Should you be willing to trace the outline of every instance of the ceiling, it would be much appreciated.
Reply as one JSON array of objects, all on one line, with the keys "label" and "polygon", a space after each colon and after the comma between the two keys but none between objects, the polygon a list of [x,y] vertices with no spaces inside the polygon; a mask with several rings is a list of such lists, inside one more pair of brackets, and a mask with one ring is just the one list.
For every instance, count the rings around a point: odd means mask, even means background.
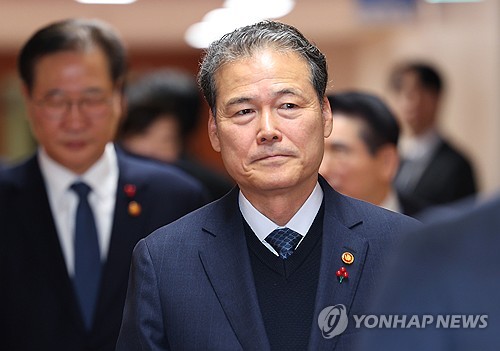
[{"label": "ceiling", "polygon": [[[1,0],[0,9],[0,51],[17,51],[22,43],[36,30],[47,23],[68,17],[97,17],[107,21],[117,28],[131,49],[164,50],[170,49],[185,50],[190,49],[184,40],[184,33],[190,25],[201,20],[208,11],[222,6],[224,0],[141,0],[129,5],[84,5],[71,0]],[[362,35],[383,28],[370,26],[362,26],[360,20],[355,0],[296,0],[295,8],[289,15],[280,19],[297,27],[308,37],[319,45],[326,40],[330,42],[355,39]]]}]

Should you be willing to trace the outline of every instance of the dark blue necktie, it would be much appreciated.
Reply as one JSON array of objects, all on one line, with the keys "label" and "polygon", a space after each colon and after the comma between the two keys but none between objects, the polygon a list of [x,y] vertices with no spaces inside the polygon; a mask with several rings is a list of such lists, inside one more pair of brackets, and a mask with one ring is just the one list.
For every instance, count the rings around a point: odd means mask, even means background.
[{"label": "dark blue necktie", "polygon": [[101,273],[101,264],[99,247],[96,226],[92,210],[88,201],[88,195],[91,190],[87,184],[79,182],[72,185],[71,189],[76,192],[79,198],[79,201],[76,213],[74,247],[75,251],[75,266],[74,285],[80,306],[86,328],[90,330],[93,320],[94,311],[98,293]]},{"label": "dark blue necktie", "polygon": [[293,253],[295,248],[299,242],[302,237],[300,234],[288,228],[281,228],[275,230],[268,235],[265,240],[277,251],[282,259],[286,259]]}]

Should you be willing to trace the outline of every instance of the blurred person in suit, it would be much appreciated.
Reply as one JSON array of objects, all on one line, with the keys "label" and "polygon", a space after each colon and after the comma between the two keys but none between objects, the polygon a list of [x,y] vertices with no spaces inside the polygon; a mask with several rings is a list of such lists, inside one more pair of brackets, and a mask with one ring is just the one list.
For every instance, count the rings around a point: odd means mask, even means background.
[{"label": "blurred person in suit", "polygon": [[202,98],[198,89],[195,78],[188,73],[177,69],[156,69],[127,84],[126,91],[126,112],[118,132],[117,140],[124,149],[133,154],[158,160],[163,162],[172,163],[196,178],[206,186],[210,196],[210,200],[214,200],[222,196],[232,188],[233,184],[227,177],[203,164],[187,153],[190,137],[199,125],[201,114]]},{"label": "blurred person in suit", "polygon": [[500,344],[500,304],[498,300],[500,263],[498,251],[500,244],[500,196],[496,195],[488,199],[477,202],[464,202],[455,206],[455,210],[428,224],[408,236],[401,245],[395,258],[386,271],[369,313],[406,316],[406,324],[414,315],[422,322],[424,316],[432,316],[433,320],[422,327],[401,328],[401,324],[396,328],[377,328],[364,329],[360,350],[379,351],[406,350],[410,351],[425,350],[459,351],[480,350],[489,351],[497,350]]},{"label": "blurred person in suit", "polygon": [[[324,140],[332,130],[332,113],[325,93],[328,80],[326,57],[294,27],[279,22],[265,21],[237,29],[211,44],[201,63],[198,80],[209,105],[209,135],[213,149],[220,152],[226,168],[238,186],[222,198],[156,231],[140,242],[135,248],[125,309],[117,350],[197,350],[350,350],[358,339],[353,327],[336,337],[324,336],[331,326],[318,322],[321,311],[342,303],[346,314],[362,312],[377,282],[373,277],[383,272],[387,255],[402,231],[413,227],[417,222],[409,217],[339,194],[318,173],[324,149]],[[346,273],[341,277],[336,277],[336,271]]]},{"label": "blurred person in suit", "polygon": [[325,152],[320,168],[320,172],[335,189],[343,194],[360,199],[391,210],[409,215],[415,215],[424,207],[419,202],[397,193],[393,186],[393,182],[399,166],[399,157],[397,148],[400,128],[397,121],[392,112],[382,100],[373,94],[357,91],[332,94],[328,96],[333,115],[333,130],[329,137],[325,139]]},{"label": "blurred person in suit", "polygon": [[393,94],[395,112],[401,123],[403,132],[399,148],[402,159],[401,166],[395,180],[395,185],[399,193],[420,199],[429,206],[449,203],[474,195],[477,191],[473,168],[469,160],[438,132],[437,125],[439,107],[444,88],[443,81],[438,71],[429,64],[421,62],[407,62],[396,66],[390,76],[390,89]]},{"label": "blurred person in suit", "polygon": [[178,218],[206,202],[202,185],[177,169],[131,158],[115,148],[112,142],[121,116],[123,80],[126,70],[126,51],[116,31],[104,22],[90,19],[69,19],[49,24],[35,32],[22,47],[18,59],[18,66],[31,129],[39,144],[36,153],[25,161],[2,172],[0,176],[0,221],[1,225],[0,266],[0,350],[38,350],[55,351],[114,350],[119,330],[125,298],[132,250],[137,241],[153,230]]}]

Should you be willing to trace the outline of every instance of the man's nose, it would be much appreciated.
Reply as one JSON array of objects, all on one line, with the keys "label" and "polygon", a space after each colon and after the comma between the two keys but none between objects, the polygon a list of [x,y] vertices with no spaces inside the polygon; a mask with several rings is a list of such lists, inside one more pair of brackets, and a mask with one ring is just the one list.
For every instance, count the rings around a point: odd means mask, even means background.
[{"label": "man's nose", "polygon": [[260,144],[268,143],[277,141],[281,141],[282,135],[279,129],[278,117],[272,111],[268,110],[264,110],[261,114],[260,118],[260,122],[259,131],[257,135],[257,142]]}]

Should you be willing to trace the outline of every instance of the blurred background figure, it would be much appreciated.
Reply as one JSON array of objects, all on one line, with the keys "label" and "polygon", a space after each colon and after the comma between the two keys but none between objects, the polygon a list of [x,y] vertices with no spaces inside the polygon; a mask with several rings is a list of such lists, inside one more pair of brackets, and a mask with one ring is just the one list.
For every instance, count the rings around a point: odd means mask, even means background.
[{"label": "blurred background figure", "polygon": [[126,90],[127,107],[124,119],[118,132],[118,141],[126,151],[136,155],[174,164],[193,176],[203,183],[208,190],[211,201],[219,198],[232,188],[233,184],[227,177],[206,166],[187,153],[189,138],[200,122],[202,101],[194,76],[186,72],[175,69],[160,69],[147,73],[129,84]]},{"label": "blurred background figure", "polygon": [[400,130],[396,118],[384,102],[379,98],[373,95],[361,92],[345,92],[328,96],[333,114],[333,132],[325,141],[325,154],[319,171],[335,189],[346,195],[367,201],[391,210],[414,216],[423,207],[417,202],[397,193],[392,185],[399,166],[399,159],[397,147]]},{"label": "blurred background figure", "polygon": [[[498,350],[500,343],[500,304],[498,300],[500,263],[498,252],[500,245],[500,198],[498,194],[483,202],[466,204],[456,211],[431,224],[427,224],[405,238],[396,256],[384,275],[370,313],[389,316],[393,315],[406,316],[406,324],[416,314],[421,322],[423,315],[432,315],[434,320],[424,327],[392,328],[363,328],[361,351],[432,350],[455,351],[482,350]],[[438,316],[442,316],[444,321],[439,328]],[[454,322],[448,323],[453,318]]]},{"label": "blurred background figure", "polygon": [[390,89],[394,95],[395,111],[403,130],[399,149],[402,159],[401,166],[395,181],[395,185],[399,192],[422,200],[428,205],[446,204],[472,195],[476,193],[476,184],[473,169],[468,159],[463,155],[441,135],[437,129],[438,110],[443,90],[443,82],[441,76],[435,68],[425,63],[417,62],[408,62],[395,67],[390,77]]},{"label": "blurred background figure", "polygon": [[154,230],[203,205],[206,201],[201,183],[174,167],[137,159],[117,150],[112,142],[122,115],[123,83],[126,73],[127,53],[117,32],[106,23],[98,20],[69,19],[52,23],[35,32],[21,48],[18,65],[31,130],[39,145],[35,152],[19,164],[0,172],[0,350],[21,351],[29,350],[48,351],[70,350],[75,351],[111,351],[115,349],[125,298],[132,250],[139,240]]}]

